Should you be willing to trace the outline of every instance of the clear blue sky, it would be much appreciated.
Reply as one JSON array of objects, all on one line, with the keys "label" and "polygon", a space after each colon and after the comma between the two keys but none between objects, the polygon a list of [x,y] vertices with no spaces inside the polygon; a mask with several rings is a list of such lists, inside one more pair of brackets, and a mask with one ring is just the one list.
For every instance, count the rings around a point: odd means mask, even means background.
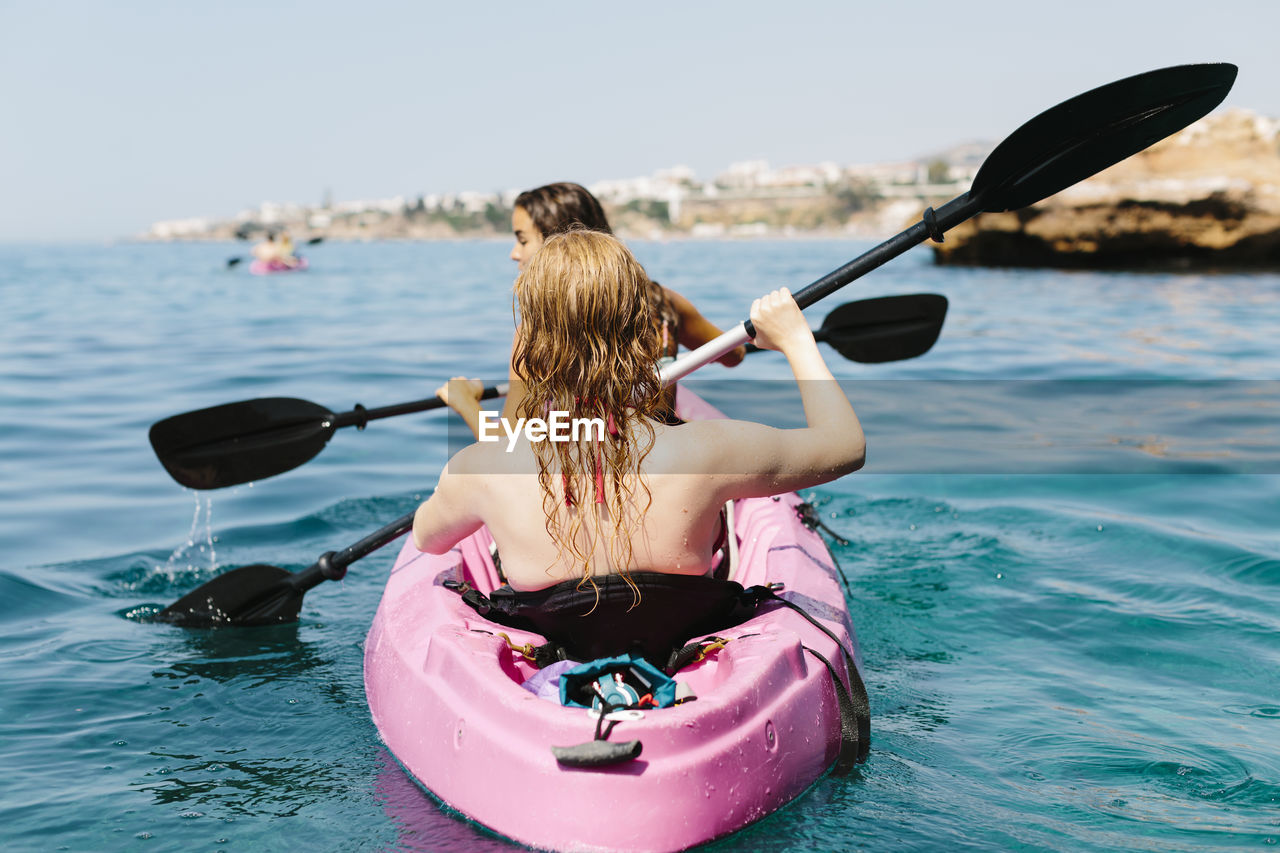
[{"label": "clear blue sky", "polygon": [[507,3],[341,2],[0,2],[0,241],[107,239],[140,233],[157,219],[229,215],[263,200],[318,202],[327,187],[337,200],[474,189],[524,188],[550,181],[628,177],[683,163],[709,179],[734,161],[763,158],[773,163],[864,162],[912,157],[972,139],[999,140],[1032,115],[1078,92],[1133,73],[1185,62],[1230,61],[1240,66],[1240,78],[1226,103],[1280,117],[1280,2],[1174,2],[980,0],[896,3],[786,2]]}]

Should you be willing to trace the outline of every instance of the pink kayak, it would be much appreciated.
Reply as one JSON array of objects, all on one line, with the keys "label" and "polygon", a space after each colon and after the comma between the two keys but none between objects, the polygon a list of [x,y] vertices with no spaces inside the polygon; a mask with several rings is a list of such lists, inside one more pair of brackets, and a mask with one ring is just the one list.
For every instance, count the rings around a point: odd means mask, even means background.
[{"label": "pink kayak", "polygon": [[[637,740],[644,746],[638,758],[604,767],[570,767],[558,762],[551,749],[590,740],[598,725],[594,711],[545,699],[522,687],[538,670],[511,646],[543,642],[536,634],[496,625],[469,607],[451,587],[462,580],[487,595],[499,584],[487,531],[483,529],[443,556],[423,554],[407,541],[395,563],[365,646],[365,686],[373,719],[385,744],[412,778],[446,805],[503,836],[534,847],[562,850],[678,851],[737,831],[793,800],[838,761],[847,767],[851,750],[865,755],[869,719],[860,674],[846,671],[857,654],[854,632],[833,561],[821,537],[802,522],[804,503],[791,493],[735,502],[733,525],[738,551],[732,578],[744,587],[773,584],[788,606],[766,601],[748,621],[717,633],[727,643],[673,675],[697,700],[664,708],[616,712],[613,739]],[[724,416],[681,386],[677,409],[686,420]]]},{"label": "pink kayak", "polygon": [[259,275],[307,270],[308,266],[306,258],[298,256],[296,264],[291,265],[277,259],[269,261],[255,260],[250,264],[249,269],[252,274]]}]

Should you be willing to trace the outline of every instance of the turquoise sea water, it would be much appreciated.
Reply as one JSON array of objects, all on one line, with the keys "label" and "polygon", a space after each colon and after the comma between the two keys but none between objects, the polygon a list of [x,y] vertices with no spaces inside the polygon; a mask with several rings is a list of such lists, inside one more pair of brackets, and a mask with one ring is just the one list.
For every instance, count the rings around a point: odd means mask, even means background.
[{"label": "turquoise sea water", "polygon": [[[874,715],[872,755],[855,775],[824,779],[792,806],[714,847],[721,850],[944,849],[1194,850],[1267,848],[1280,838],[1280,275],[1107,274],[935,269],[918,249],[809,311],[815,326],[838,301],[927,290],[951,298],[947,327],[934,351],[914,361],[864,367],[830,357],[837,375],[852,380],[870,444],[868,469],[813,492],[827,522],[851,541],[835,551],[849,575]],[[172,413],[255,396],[301,396],[338,411],[426,397],[450,374],[500,377],[511,331],[507,245],[482,243],[318,245],[307,273],[258,278],[223,263],[245,246],[0,247],[0,845],[9,850],[507,849],[509,845],[440,810],[412,785],[382,748],[362,698],[361,647],[395,549],[387,548],[354,565],[346,580],[310,591],[297,626],[195,632],[129,619],[143,605],[165,604],[227,568],[264,561],[296,570],[403,514],[428,493],[446,454],[447,418],[434,412],[341,431],[317,459],[279,478],[202,495],[174,485],[149,452],[149,424]],[[751,298],[776,285],[802,286],[867,248],[841,242],[636,243],[647,268],[724,325],[742,318]],[[731,414],[790,424],[799,414],[757,390],[789,375],[778,356],[759,356],[732,372],[710,366],[708,396]]]}]

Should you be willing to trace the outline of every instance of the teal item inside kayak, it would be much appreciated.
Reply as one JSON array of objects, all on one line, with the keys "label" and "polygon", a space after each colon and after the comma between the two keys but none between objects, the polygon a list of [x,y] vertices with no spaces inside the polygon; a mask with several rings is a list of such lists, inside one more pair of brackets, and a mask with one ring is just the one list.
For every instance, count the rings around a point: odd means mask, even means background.
[{"label": "teal item inside kayak", "polygon": [[589,707],[607,713],[617,708],[664,708],[672,706],[676,699],[676,682],[640,656],[624,655],[596,660],[574,667],[560,675],[560,700],[563,705],[574,707]]}]

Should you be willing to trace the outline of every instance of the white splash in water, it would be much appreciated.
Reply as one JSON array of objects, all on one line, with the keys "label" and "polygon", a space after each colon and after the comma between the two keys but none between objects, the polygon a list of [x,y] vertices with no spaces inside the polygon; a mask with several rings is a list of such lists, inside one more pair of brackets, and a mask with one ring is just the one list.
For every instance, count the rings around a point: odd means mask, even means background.
[{"label": "white splash in water", "polygon": [[212,496],[198,491],[193,491],[196,501],[190,530],[185,544],[176,549],[168,558],[166,566],[171,573],[176,569],[204,569],[213,570],[217,566],[215,545],[218,538],[213,535],[212,520]]}]

